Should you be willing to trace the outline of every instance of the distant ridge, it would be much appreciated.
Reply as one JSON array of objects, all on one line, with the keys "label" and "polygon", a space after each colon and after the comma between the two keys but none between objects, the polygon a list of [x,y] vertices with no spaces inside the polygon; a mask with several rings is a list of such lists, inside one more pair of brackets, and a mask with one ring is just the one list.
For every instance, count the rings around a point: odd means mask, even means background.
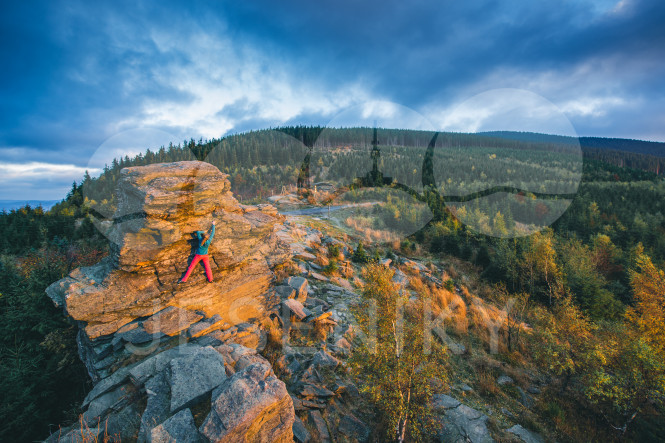
[{"label": "distant ridge", "polygon": [[[601,149],[619,151],[643,154],[659,157],[665,157],[665,143],[631,139],[614,138],[592,137],[579,137],[579,142],[582,149]],[[544,142],[547,143],[563,143],[567,144],[575,141],[574,137],[527,132],[505,131],[492,131],[488,132],[481,132],[477,134],[519,141]]]},{"label": "distant ridge", "polygon": [[580,137],[580,142],[582,149],[589,148],[604,149],[628,152],[644,154],[659,157],[665,157],[665,143],[630,139],[607,138],[593,137]]},{"label": "distant ridge", "polygon": [[0,200],[0,211],[10,211],[14,209],[18,209],[26,206],[27,204],[33,208],[40,206],[45,210],[48,210],[62,200]]}]

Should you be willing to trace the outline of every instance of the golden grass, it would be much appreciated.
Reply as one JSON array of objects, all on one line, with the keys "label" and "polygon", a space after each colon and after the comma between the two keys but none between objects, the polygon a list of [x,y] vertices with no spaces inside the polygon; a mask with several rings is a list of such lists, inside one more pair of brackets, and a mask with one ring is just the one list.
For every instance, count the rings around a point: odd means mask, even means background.
[{"label": "golden grass", "polygon": [[432,314],[436,317],[443,317],[446,324],[452,324],[453,330],[458,334],[464,334],[468,331],[467,306],[463,298],[454,292],[434,285],[425,283],[419,276],[414,276],[409,278],[409,287],[420,295],[423,300],[429,300],[431,303]]},{"label": "golden grass", "polygon": [[441,273],[441,281],[444,282],[451,279],[451,276],[445,271],[447,270],[443,270]]},{"label": "golden grass", "polygon": [[530,384],[530,378],[525,369],[526,361],[522,355],[518,351],[513,351],[509,356],[509,357],[513,363],[512,365],[508,365],[503,368],[503,372],[514,380],[516,384],[524,387]]},{"label": "golden grass", "polygon": [[316,339],[321,341],[324,342],[327,340],[328,333],[330,332],[330,327],[328,324],[324,324],[320,322],[314,322],[313,330],[313,334]]},{"label": "golden grass", "polygon": [[431,297],[435,308],[434,310],[436,315],[443,313],[447,319],[447,321],[452,323],[453,330],[458,334],[465,334],[468,330],[467,306],[463,299],[457,294],[444,288],[437,288],[432,286],[430,289]]},{"label": "golden grass", "polygon": [[[108,431],[108,420],[105,421],[104,426],[104,430],[101,436],[95,435],[83,418],[83,413],[79,417],[79,428],[80,436],[74,438],[76,441],[82,443],[109,443],[121,440],[115,436],[109,436]],[[100,428],[100,420],[98,417],[95,429]],[[62,435],[58,435],[57,442],[61,442]]]},{"label": "golden grass", "polygon": [[301,242],[305,238],[307,234],[306,230],[305,230],[301,228],[295,227],[289,230],[289,235],[297,242]]},{"label": "golden grass", "polygon": [[360,290],[362,290],[363,289],[365,285],[364,281],[357,277],[354,277],[353,281],[353,285]]},{"label": "golden grass", "polygon": [[409,283],[408,287],[415,291],[423,297],[425,298],[430,296],[430,291],[428,287],[420,278],[416,276],[416,277],[409,277]]},{"label": "golden grass", "polygon": [[489,397],[494,397],[500,393],[500,390],[496,384],[494,376],[489,372],[482,370],[478,372],[477,385],[478,390],[481,395]]},{"label": "golden grass", "polygon": [[385,243],[391,243],[397,241],[401,236],[400,234],[387,230],[377,229],[373,228],[374,219],[370,217],[348,217],[344,220],[344,224],[349,228],[354,230],[362,238],[365,243],[372,243],[376,242]]},{"label": "golden grass", "polygon": [[355,276],[355,272],[353,266],[350,262],[343,262],[339,263],[339,270],[338,270],[345,279],[350,279]]},{"label": "golden grass", "polygon": [[[501,309],[477,297],[471,296],[470,311],[470,316],[471,324],[476,334],[491,351],[497,351],[503,353],[509,353],[508,344],[508,323],[512,321],[509,317],[509,311],[505,309]],[[524,323],[520,322],[519,324],[512,323],[513,327],[516,327],[527,333],[531,329]],[[497,349],[492,349],[492,340],[496,340]],[[523,346],[513,343],[513,345],[518,345],[518,349],[523,349]],[[514,357],[519,360],[519,357],[515,355]]]},{"label": "golden grass", "polygon": [[269,319],[264,322],[264,327],[267,333],[267,343],[270,345],[281,346],[282,342],[283,334],[284,330],[280,327],[277,319]]},{"label": "golden grass", "polygon": [[[475,333],[488,348],[491,351],[497,351],[502,352],[507,349],[506,340],[506,326],[507,312],[485,302],[481,299],[473,296],[470,311],[470,319]],[[497,348],[493,350],[492,346],[495,338]]]}]

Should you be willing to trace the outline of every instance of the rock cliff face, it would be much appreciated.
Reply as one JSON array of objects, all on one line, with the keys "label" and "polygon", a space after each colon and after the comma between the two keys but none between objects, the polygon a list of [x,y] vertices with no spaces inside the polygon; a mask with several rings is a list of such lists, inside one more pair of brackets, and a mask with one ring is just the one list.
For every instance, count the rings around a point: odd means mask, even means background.
[{"label": "rock cliff face", "polygon": [[[109,353],[105,343],[118,349],[125,343],[139,345],[180,334],[194,323],[214,318],[218,329],[249,321],[260,322],[274,306],[266,293],[272,278],[271,266],[284,260],[289,252],[288,246],[278,240],[275,232],[282,219],[271,206],[244,206],[238,203],[231,193],[228,178],[212,165],[201,162],[179,162],[127,168],[122,171],[117,193],[118,206],[113,223],[106,233],[112,241],[113,255],[94,266],[79,269],[47,288],[47,294],[84,328],[81,340],[84,349],[95,348],[86,358],[92,378],[97,379],[100,363]],[[217,232],[209,251],[214,282],[206,285],[202,266],[197,267],[187,283],[178,285],[195,247],[194,231],[208,230],[213,220],[217,223]]]},{"label": "rock cliff face", "polygon": [[[118,206],[112,224],[105,222],[99,226],[112,242],[112,254],[96,265],[76,270],[47,289],[48,296],[79,324],[79,351],[95,385],[84,402],[86,432],[115,434],[124,440],[171,441],[179,435],[189,435],[192,441],[220,440],[228,432],[240,441],[292,440],[293,404],[283,383],[272,374],[271,364],[254,351],[265,336],[263,328],[280,306],[280,298],[268,289],[274,277],[271,269],[291,256],[290,247],[277,236],[283,219],[271,205],[247,206],[239,204],[231,193],[228,178],[212,165],[201,162],[178,162],[123,169],[117,192]],[[178,284],[198,243],[193,235],[196,230],[207,231],[215,220],[217,228],[209,253],[214,282],[206,282],[202,266],[197,266],[187,283]],[[230,392],[250,392],[242,406],[247,413],[238,415],[230,428],[221,410],[235,400],[224,397]],[[51,436],[54,441],[75,440],[82,430]],[[204,427],[197,429],[206,417],[199,410],[213,407]]]}]

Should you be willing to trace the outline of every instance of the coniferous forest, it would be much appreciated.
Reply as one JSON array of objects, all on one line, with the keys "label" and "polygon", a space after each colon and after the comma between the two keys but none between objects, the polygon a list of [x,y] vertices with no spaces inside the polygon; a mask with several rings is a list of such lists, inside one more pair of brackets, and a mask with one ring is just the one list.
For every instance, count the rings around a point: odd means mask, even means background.
[{"label": "coniferous forest", "polygon": [[[577,441],[584,438],[635,441],[657,441],[665,435],[665,185],[661,144],[590,138],[577,141],[525,133],[439,134],[434,144],[433,173],[437,180],[424,184],[422,166],[433,134],[422,131],[379,129],[382,154],[379,165],[385,176],[413,192],[430,210],[433,218],[397,246],[402,254],[454,258],[475,267],[481,280],[494,286],[499,297],[514,295],[523,303],[520,320],[530,324],[532,333],[502,351],[502,358],[513,362],[527,359],[557,386],[537,412],[558,433],[562,441]],[[48,211],[30,206],[0,214],[0,387],[3,422],[0,441],[44,439],[50,425],[76,419],[78,406],[89,387],[84,368],[77,355],[75,332],[43,292],[45,288],[77,267],[93,264],[108,253],[108,242],[95,227],[95,220],[112,218],[116,204],[114,192],[122,167],[193,159],[209,162],[228,175],[234,195],[244,202],[258,202],[294,186],[302,176],[305,157],[311,183],[332,182],[350,189],[371,170],[372,128],[331,129],[299,126],[232,135],[219,140],[189,140],[177,145],[149,149],[142,155],[115,159],[98,177],[87,176],[73,185],[68,195]],[[521,227],[520,208],[544,193],[571,200],[551,226],[526,236],[500,235]],[[510,205],[478,204],[474,206],[451,205],[444,196],[476,193],[489,181],[517,188],[523,193]],[[418,209],[391,199],[383,209],[382,224],[397,224],[416,215],[408,213]],[[508,171],[508,182],[492,178]],[[523,162],[515,168],[515,155]]]}]

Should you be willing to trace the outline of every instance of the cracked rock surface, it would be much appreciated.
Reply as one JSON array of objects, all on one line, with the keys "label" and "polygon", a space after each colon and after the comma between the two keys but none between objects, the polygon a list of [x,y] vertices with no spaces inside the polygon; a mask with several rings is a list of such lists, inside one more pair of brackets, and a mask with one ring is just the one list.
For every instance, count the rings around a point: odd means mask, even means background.
[{"label": "cracked rock surface", "polygon": [[454,398],[444,394],[438,394],[433,396],[433,406],[441,415],[439,420],[442,426],[438,435],[438,441],[454,443],[464,443],[468,442],[477,443],[490,443],[495,441],[491,436],[487,425],[488,417],[484,414],[463,404]]}]

